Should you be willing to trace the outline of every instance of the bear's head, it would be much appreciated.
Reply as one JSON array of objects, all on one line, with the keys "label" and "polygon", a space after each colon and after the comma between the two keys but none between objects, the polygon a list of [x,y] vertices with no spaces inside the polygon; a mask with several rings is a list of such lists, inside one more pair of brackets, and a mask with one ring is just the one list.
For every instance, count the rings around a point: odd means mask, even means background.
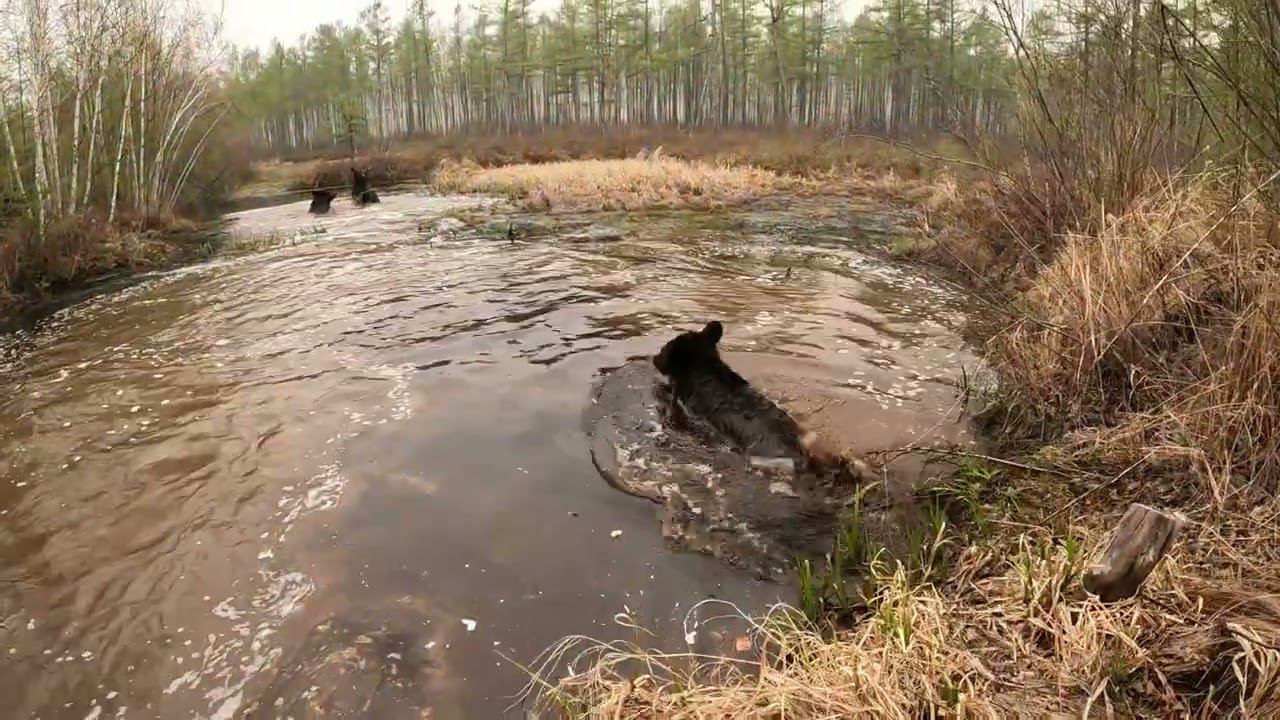
[{"label": "bear's head", "polygon": [[711,321],[702,330],[685,332],[668,342],[653,359],[654,366],[666,376],[672,377],[680,375],[694,368],[717,364],[720,359],[718,354],[717,345],[723,335],[723,325],[718,321]]}]

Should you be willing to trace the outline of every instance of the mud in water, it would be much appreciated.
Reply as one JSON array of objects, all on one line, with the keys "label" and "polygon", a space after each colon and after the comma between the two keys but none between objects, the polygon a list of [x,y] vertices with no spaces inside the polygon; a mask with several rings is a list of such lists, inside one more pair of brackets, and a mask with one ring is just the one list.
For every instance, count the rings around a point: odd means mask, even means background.
[{"label": "mud in water", "polygon": [[229,218],[234,243],[277,245],[271,250],[150,277],[132,287],[84,301],[0,343],[0,571],[0,695],[12,717],[499,717],[526,678],[518,666],[567,633],[636,639],[614,621],[619,612],[660,632],[652,644],[720,651],[718,636],[690,634],[686,614],[699,600],[719,596],[752,612],[793,592],[703,553],[677,552],[664,537],[652,503],[620,493],[596,472],[581,419],[603,371],[652,352],[674,333],[715,317],[727,323],[726,359],[788,409],[860,450],[904,444],[925,436],[966,440],[956,411],[954,382],[969,357],[956,333],[960,300],[911,272],[875,260],[864,248],[893,238],[896,218],[876,208],[806,199],[723,213],[520,217],[488,201],[398,193],[367,209],[336,201],[331,216],[309,217],[305,202],[248,211]]}]

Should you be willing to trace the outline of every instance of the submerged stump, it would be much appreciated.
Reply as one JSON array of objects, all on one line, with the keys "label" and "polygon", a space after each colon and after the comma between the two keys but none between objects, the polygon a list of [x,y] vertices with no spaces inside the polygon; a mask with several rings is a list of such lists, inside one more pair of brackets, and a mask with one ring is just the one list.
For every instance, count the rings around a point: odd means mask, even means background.
[{"label": "submerged stump", "polygon": [[1084,588],[1106,603],[1133,597],[1159,562],[1172,546],[1187,520],[1182,514],[1162,511],[1134,502],[1125,513],[1116,529],[1114,537],[1101,559],[1088,570],[1083,579]]}]

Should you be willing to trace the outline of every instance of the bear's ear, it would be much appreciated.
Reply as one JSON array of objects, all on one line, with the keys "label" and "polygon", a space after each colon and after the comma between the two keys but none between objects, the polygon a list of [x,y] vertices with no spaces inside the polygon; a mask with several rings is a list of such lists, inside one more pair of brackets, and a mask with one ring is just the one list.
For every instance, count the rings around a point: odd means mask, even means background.
[{"label": "bear's ear", "polygon": [[718,344],[723,335],[723,325],[718,321],[710,321],[701,332],[703,336],[709,340],[714,344]]}]

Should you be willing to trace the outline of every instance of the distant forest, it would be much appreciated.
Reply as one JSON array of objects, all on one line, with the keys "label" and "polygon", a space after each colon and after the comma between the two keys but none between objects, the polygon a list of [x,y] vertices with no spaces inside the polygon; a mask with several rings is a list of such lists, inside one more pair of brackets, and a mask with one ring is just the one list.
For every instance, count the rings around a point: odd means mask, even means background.
[{"label": "distant forest", "polygon": [[384,138],[482,128],[507,130],[565,124],[764,125],[837,125],[894,133],[958,126],[994,133],[1006,128],[1011,119],[1015,61],[998,15],[985,5],[957,0],[877,0],[854,18],[842,18],[829,0],[563,0],[554,12],[532,15],[527,0],[503,0],[439,17],[425,0],[415,0],[407,16],[393,21],[380,1],[365,8],[356,27],[324,24],[293,46],[274,45],[265,55],[255,50],[237,52],[232,65],[232,98],[251,123],[254,146],[279,153],[346,143],[355,135]]}]

